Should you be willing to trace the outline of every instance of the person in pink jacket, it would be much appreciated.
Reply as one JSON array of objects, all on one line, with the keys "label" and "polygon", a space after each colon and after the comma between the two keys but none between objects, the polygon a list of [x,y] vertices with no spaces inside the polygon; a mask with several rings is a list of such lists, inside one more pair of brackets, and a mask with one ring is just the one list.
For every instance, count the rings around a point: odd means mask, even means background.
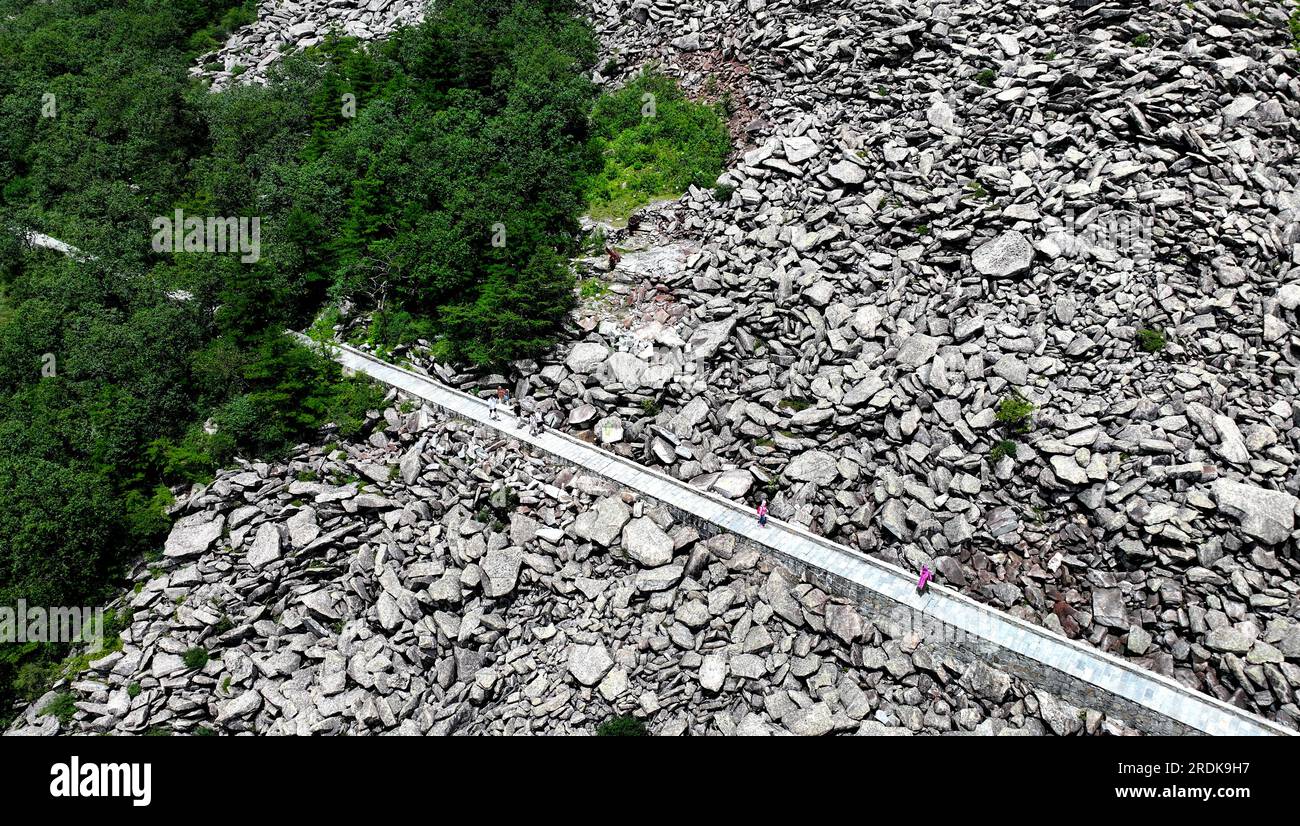
[{"label": "person in pink jacket", "polygon": [[768,509],[767,500],[763,499],[758,507],[757,511],[758,525],[765,527],[767,522]]},{"label": "person in pink jacket", "polygon": [[917,585],[917,590],[918,594],[924,593],[926,586],[932,577],[932,573],[928,566],[923,565]]}]

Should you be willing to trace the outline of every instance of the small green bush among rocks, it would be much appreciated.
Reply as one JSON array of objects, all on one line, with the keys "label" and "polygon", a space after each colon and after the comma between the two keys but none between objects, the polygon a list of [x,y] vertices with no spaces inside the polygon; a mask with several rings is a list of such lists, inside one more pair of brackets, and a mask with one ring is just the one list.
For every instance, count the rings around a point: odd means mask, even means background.
[{"label": "small green bush among rocks", "polygon": [[65,691],[60,693],[44,706],[38,713],[43,716],[47,715],[56,717],[65,725],[71,722],[77,710],[73,692]]},{"label": "small green bush among rocks", "polygon": [[1151,328],[1142,328],[1137,333],[1137,337],[1138,343],[1142,350],[1148,353],[1154,353],[1163,350],[1166,344],[1166,338],[1163,332],[1157,329]]},{"label": "small green bush among rocks", "polygon": [[197,646],[186,651],[183,656],[183,661],[186,667],[190,669],[199,669],[205,667],[209,660],[209,653],[204,649]]},{"label": "small green bush among rocks", "polygon": [[623,715],[604,721],[597,729],[597,736],[648,736],[648,731],[642,721],[630,715]]},{"label": "small green bush among rocks", "polygon": [[1010,432],[1017,433],[1023,433],[1030,428],[1032,421],[1032,415],[1035,409],[1034,405],[1017,393],[1003,398],[1000,402],[995,415],[996,420]]},{"label": "small green bush among rocks", "polygon": [[1017,443],[1008,439],[1004,439],[997,443],[991,450],[989,456],[995,462],[999,461],[1003,458],[1015,458],[1018,447]]}]

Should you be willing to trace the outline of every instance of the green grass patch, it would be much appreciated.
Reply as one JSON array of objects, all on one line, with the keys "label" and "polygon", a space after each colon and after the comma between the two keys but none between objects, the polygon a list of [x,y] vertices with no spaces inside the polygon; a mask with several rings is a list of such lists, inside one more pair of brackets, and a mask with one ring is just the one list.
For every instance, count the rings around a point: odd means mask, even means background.
[{"label": "green grass patch", "polygon": [[608,719],[599,725],[596,732],[598,736],[648,736],[648,732],[644,723],[640,720],[630,715],[623,715]]},{"label": "green grass patch", "polygon": [[597,300],[607,296],[610,290],[608,283],[599,278],[591,277],[592,278],[583,279],[580,283],[579,291],[582,298],[586,300]]},{"label": "green grass patch", "polygon": [[209,652],[205,649],[200,647],[194,647],[187,650],[183,656],[183,661],[186,667],[190,669],[200,669],[206,666],[210,658]]},{"label": "green grass patch", "polygon": [[1137,331],[1137,341],[1139,346],[1144,352],[1151,353],[1155,353],[1163,350],[1167,343],[1165,335],[1162,331],[1154,328],[1144,328]]},{"label": "green grass patch", "polygon": [[1032,425],[1032,416],[1035,410],[1035,406],[1021,395],[1013,394],[1001,399],[994,418],[1010,432],[1021,433],[1029,430]]},{"label": "green grass patch", "polygon": [[996,462],[1004,458],[1015,458],[1017,451],[1017,443],[1008,439],[1004,439],[995,444],[989,453],[990,459]]},{"label": "green grass patch", "polygon": [[731,144],[723,114],[716,106],[689,101],[673,79],[654,71],[644,72],[621,89],[601,97],[592,110],[590,155],[603,159],[603,166],[583,182],[591,217],[601,220],[625,221],[632,212],[652,201],[677,197],[690,186],[707,187],[719,176]]},{"label": "green grass patch", "polygon": [[307,331],[307,335],[313,340],[322,344],[329,344],[334,343],[334,327],[341,322],[341,311],[337,305],[328,305],[315,320]]}]

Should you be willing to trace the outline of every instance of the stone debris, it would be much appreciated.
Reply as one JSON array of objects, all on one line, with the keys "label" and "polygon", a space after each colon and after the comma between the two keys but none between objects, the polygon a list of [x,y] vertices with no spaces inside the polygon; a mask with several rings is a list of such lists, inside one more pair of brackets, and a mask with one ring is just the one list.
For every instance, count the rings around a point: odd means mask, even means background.
[{"label": "stone debris", "polygon": [[190,74],[208,79],[214,90],[224,89],[235,83],[265,83],[269,70],[280,57],[322,43],[331,32],[364,40],[381,38],[422,19],[428,0],[259,0],[256,21],[232,33],[220,50],[199,57]]},{"label": "stone debris", "polygon": [[[609,280],[610,299],[580,304],[564,342],[544,358],[517,363],[507,380],[523,403],[540,405],[553,422],[625,456],[734,499],[769,498],[772,515],[912,570],[927,564],[945,585],[1289,726],[1300,724],[1300,663],[1261,636],[1300,607],[1296,497],[1300,495],[1300,243],[1300,178],[1295,123],[1300,122],[1300,56],[1291,47],[1285,5],[1209,2],[1078,0],[1053,4],[835,3],[735,0],[692,6],[658,0],[589,0],[590,15],[602,45],[597,80],[615,86],[655,60],[697,98],[723,87],[733,100],[736,150],[714,191],[701,188],[643,209],[628,228],[606,227],[608,242],[628,251],[618,263],[586,258],[575,266]],[[603,548],[618,545],[629,518],[610,505],[599,519],[586,510],[573,530]],[[681,588],[676,564],[639,571],[629,587],[653,595]],[[431,363],[418,347],[401,355],[463,390],[482,386],[482,376]],[[997,420],[999,404],[1016,393],[1035,408],[1022,433]],[[1245,655],[1208,644],[1209,632],[1231,625],[1256,642]],[[205,527],[177,537],[172,556],[204,554]],[[312,38],[293,8],[275,37]],[[1149,353],[1138,342],[1146,329],[1164,334],[1164,348]],[[735,725],[765,732],[768,722],[741,715]]]},{"label": "stone debris", "polygon": [[[637,715],[655,734],[770,734],[1073,733],[1063,706],[1006,674],[890,622],[865,617],[845,601],[798,580],[723,534],[705,540],[658,505],[528,450],[497,433],[421,409],[405,414],[392,407],[371,422],[381,438],[301,450],[284,464],[243,464],[181,498],[172,539],[193,549],[194,526],[235,525],[199,551],[138,566],[135,587],[114,607],[132,612],[119,647],[21,712],[8,734],[254,733],[259,734],[588,734],[613,715]],[[577,534],[581,519],[601,508],[625,521],[614,501],[637,513],[606,546]],[[377,472],[372,483],[338,485],[370,468],[398,468],[417,445],[421,470],[414,480]],[[37,713],[59,691],[73,691],[77,710],[68,724]],[[1087,733],[1132,734],[1126,727],[1095,712]],[[1269,629],[1279,648],[1296,651],[1295,629]],[[206,666],[190,669],[183,654],[196,647],[210,653]],[[359,509],[354,501],[367,493],[385,505]]]}]

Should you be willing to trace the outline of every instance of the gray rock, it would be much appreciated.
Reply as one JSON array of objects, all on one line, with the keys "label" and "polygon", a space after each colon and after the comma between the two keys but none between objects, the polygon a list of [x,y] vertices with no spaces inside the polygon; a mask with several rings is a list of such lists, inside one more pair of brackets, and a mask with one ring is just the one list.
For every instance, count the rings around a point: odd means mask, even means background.
[{"label": "gray rock", "polygon": [[1205,646],[1211,650],[1239,654],[1245,654],[1251,649],[1255,640],[1239,629],[1231,626],[1223,626],[1209,631],[1206,635],[1204,641]]},{"label": "gray rock", "polygon": [[717,692],[722,689],[727,673],[727,662],[725,657],[717,654],[709,654],[704,657],[700,668],[699,677],[701,685],[706,691]]},{"label": "gray rock", "polygon": [[723,473],[714,480],[710,488],[714,492],[730,499],[742,499],[750,490],[754,480],[753,474],[746,470],[731,470]]},{"label": "gray rock", "polygon": [[963,677],[970,690],[978,697],[995,702],[1001,702],[1011,687],[1011,678],[1003,672],[992,667],[981,661],[977,661],[972,664]]},{"label": "gray rock", "polygon": [[784,472],[786,476],[793,480],[811,482],[820,485],[828,485],[839,476],[839,472],[836,458],[828,452],[819,450],[810,450],[796,456],[786,465]]},{"label": "gray rock", "polygon": [[827,703],[816,703],[807,708],[796,708],[782,718],[782,723],[794,734],[800,736],[822,736],[831,732],[835,728],[832,713]]},{"label": "gray rock", "polygon": [[672,560],[674,545],[673,540],[650,519],[644,517],[630,520],[624,528],[622,534],[623,547],[628,556],[644,567],[658,567],[666,564]]},{"label": "gray rock", "polygon": [[573,644],[569,647],[568,658],[568,671],[581,684],[587,686],[596,686],[613,667],[614,662],[604,644],[590,645]]},{"label": "gray rock", "polygon": [[519,548],[509,547],[499,549],[489,550],[483,558],[481,565],[485,578],[483,585],[484,594],[489,597],[498,598],[512,593],[517,585],[523,554]]},{"label": "gray rock", "polygon": [[1243,532],[1267,544],[1277,544],[1286,541],[1294,527],[1294,512],[1300,500],[1290,494],[1224,479],[1216,479],[1211,487],[1219,510],[1240,521]]},{"label": "gray rock", "polygon": [[609,349],[604,345],[591,342],[580,342],[573,347],[565,361],[566,366],[573,372],[584,375],[592,373],[609,357]]},{"label": "gray rock", "polygon": [[595,516],[594,521],[587,536],[594,542],[603,547],[610,547],[620,535],[631,516],[631,511],[619,496],[609,496],[599,501],[594,509]]},{"label": "gray rock", "polygon": [[246,556],[245,560],[249,566],[255,569],[261,568],[280,558],[280,536],[279,531],[274,524],[268,522],[260,525],[252,545]]},{"label": "gray rock", "polygon": [[222,534],[225,523],[225,517],[219,514],[215,516],[207,512],[199,512],[182,518],[174,524],[164,546],[164,557],[183,558],[197,556],[207,551]]},{"label": "gray rock", "polygon": [[1092,592],[1092,605],[1094,622],[1118,629],[1127,629],[1130,624],[1122,593],[1119,589],[1112,589],[1098,588]]},{"label": "gray rock", "polygon": [[1025,236],[1017,231],[1007,231],[986,242],[976,249],[972,255],[972,265],[979,274],[995,277],[1010,277],[1026,271],[1030,268],[1035,252]]},{"label": "gray rock", "polygon": [[828,174],[837,181],[847,185],[856,185],[862,183],[866,177],[865,169],[854,163],[846,160],[831,165],[828,170]]}]

